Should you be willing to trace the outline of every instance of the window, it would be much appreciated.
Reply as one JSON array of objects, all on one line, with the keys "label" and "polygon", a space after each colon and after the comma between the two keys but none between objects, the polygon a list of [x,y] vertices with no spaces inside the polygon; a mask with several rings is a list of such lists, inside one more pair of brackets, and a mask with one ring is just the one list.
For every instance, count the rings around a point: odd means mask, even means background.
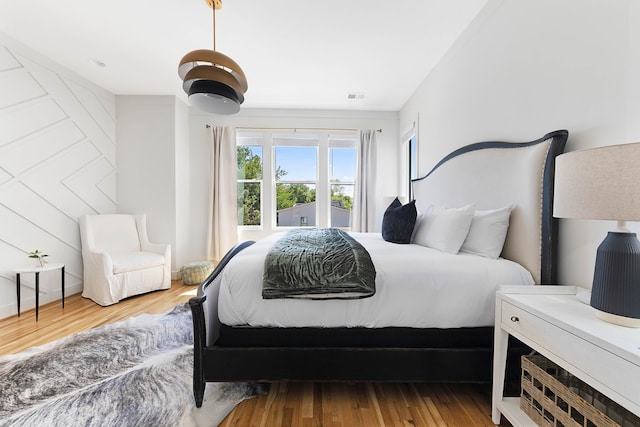
[{"label": "window", "polygon": [[262,226],[262,221],[263,179],[263,149],[262,145],[254,145],[261,142],[260,138],[243,137],[245,138],[238,138],[237,153],[237,179],[238,185],[237,198],[238,226]]},{"label": "window", "polygon": [[329,168],[330,198],[331,209],[330,216],[330,225],[333,227],[350,227],[351,223],[351,217],[355,187],[356,154],[356,150],[351,141],[337,140],[329,140]]},{"label": "window", "polygon": [[316,133],[303,134],[298,132],[272,133],[268,131],[242,131],[237,133],[238,167],[238,225],[245,228],[312,227],[350,227],[355,183],[356,157],[356,142],[357,136],[356,132]]},{"label": "window", "polygon": [[417,152],[417,145],[416,136],[412,135],[408,142],[408,167],[409,189],[409,200],[413,200],[413,191],[411,181],[418,178],[418,168],[417,161],[418,163]]},{"label": "window", "polygon": [[[298,146],[278,145],[274,147],[276,195],[276,226],[316,226],[316,187],[318,179],[317,167],[318,161],[318,155],[317,140],[305,140],[309,146]],[[290,140],[276,140],[276,144],[286,144]],[[294,140],[293,143],[299,144],[304,141]]]},{"label": "window", "polygon": [[418,178],[417,161],[417,146],[416,137],[413,135],[409,141],[409,171],[410,179],[414,179]]}]

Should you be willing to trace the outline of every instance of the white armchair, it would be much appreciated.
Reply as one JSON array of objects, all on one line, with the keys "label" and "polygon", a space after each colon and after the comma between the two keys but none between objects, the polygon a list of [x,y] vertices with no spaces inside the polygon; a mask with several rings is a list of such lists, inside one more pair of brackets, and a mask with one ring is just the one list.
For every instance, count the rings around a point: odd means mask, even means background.
[{"label": "white armchair", "polygon": [[85,215],[79,218],[80,233],[84,268],[84,287],[82,296],[90,299],[103,306],[114,304],[127,297],[161,289],[168,289],[171,285],[171,249],[169,244],[156,244],[149,242],[146,227],[146,215],[106,214],[102,215]]}]

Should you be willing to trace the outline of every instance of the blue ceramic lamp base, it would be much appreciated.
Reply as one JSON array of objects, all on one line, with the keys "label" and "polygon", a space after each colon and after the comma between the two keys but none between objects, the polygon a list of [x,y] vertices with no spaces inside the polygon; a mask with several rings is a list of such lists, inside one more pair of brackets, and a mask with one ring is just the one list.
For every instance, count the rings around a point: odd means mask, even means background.
[{"label": "blue ceramic lamp base", "polygon": [[635,233],[619,232],[610,232],[598,248],[597,252],[593,284],[590,305],[596,309],[596,315],[605,321],[629,327],[640,327],[640,242]]}]

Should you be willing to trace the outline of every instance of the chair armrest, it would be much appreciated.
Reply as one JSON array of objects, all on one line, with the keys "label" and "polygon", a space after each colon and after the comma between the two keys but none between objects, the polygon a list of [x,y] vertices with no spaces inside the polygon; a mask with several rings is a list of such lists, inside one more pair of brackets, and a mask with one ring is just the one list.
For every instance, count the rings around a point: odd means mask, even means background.
[{"label": "chair armrest", "polygon": [[165,255],[166,258],[169,255],[171,250],[170,248],[170,244],[163,244],[147,242],[141,242],[141,250],[144,252],[148,252],[160,254]]},{"label": "chair armrest", "polygon": [[107,278],[113,276],[113,263],[111,258],[106,252],[96,252],[85,248],[83,251],[83,260],[85,273],[89,272],[92,274],[97,274],[97,277],[102,277]]},{"label": "chair armrest", "polygon": [[140,214],[136,216],[136,222],[138,227],[138,231],[141,248],[142,252],[150,252],[164,255],[166,260],[170,260],[171,250],[171,244],[157,243],[150,242],[148,237],[146,225],[146,214]]}]

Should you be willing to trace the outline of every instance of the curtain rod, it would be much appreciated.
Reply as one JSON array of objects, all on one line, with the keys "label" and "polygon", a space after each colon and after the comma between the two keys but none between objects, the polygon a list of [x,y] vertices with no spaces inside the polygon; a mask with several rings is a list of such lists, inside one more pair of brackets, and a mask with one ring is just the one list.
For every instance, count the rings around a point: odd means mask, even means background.
[{"label": "curtain rod", "polygon": [[[290,131],[297,132],[298,130],[313,131],[358,131],[361,129],[349,128],[307,128],[303,127],[289,128],[272,128],[250,127],[244,127],[240,126],[234,128],[238,129],[247,130],[258,130],[281,131]],[[382,128],[378,128],[380,129],[376,129],[377,132],[382,133]],[[206,123],[206,128],[210,128],[212,126]]]}]

